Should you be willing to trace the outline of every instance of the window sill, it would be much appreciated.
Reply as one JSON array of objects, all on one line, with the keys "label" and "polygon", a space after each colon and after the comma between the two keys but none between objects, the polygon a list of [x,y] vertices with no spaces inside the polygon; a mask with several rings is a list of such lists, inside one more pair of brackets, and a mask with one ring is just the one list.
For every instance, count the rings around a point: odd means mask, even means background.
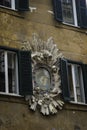
[{"label": "window sill", "polygon": [[63,22],[62,23],[62,24],[73,27],[77,28],[81,28],[80,27],[75,25]]},{"label": "window sill", "polygon": [[4,95],[11,96],[19,97],[23,97],[23,96],[16,94],[12,93],[8,93],[0,92],[0,95]]},{"label": "window sill", "polygon": [[0,93],[0,102],[4,102],[13,103],[25,104],[26,106],[27,102],[25,100],[25,98],[23,96],[15,94],[10,94]]},{"label": "window sill", "polygon": [[78,105],[82,105],[87,106],[87,104],[85,103],[80,102],[76,102],[70,101],[70,103]]},{"label": "window sill", "polygon": [[65,102],[64,109],[68,110],[77,111],[82,111],[87,112],[87,104],[83,103],[79,103],[71,102]]},{"label": "window sill", "polygon": [[75,31],[86,34],[87,36],[87,29],[83,28],[82,28],[78,26],[73,25],[62,22],[60,22],[56,21],[55,23],[55,27],[67,30]]},{"label": "window sill", "polygon": [[1,5],[0,4],[0,8],[4,8],[10,10],[17,11],[17,10],[12,8]]},{"label": "window sill", "polygon": [[23,12],[20,11],[20,13],[18,10],[6,7],[0,5],[0,11],[1,13],[5,13],[16,17],[23,18],[24,18]]}]

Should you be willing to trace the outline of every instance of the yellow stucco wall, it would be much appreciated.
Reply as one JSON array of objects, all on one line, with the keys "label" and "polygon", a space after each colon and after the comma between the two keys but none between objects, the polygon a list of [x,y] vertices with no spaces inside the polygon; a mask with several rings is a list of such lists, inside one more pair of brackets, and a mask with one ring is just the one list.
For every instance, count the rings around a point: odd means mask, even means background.
[{"label": "yellow stucco wall", "polygon": [[37,110],[36,112],[31,112],[33,111],[29,110],[28,104],[23,100],[25,99],[21,97],[17,98],[9,96],[0,96],[0,130],[87,130],[87,119],[86,121],[87,115],[87,106],[71,104],[65,104],[63,108],[63,110],[59,111],[58,112],[56,115],[44,116]]},{"label": "yellow stucco wall", "polygon": [[[87,63],[87,30],[64,25],[55,21],[53,12],[53,8],[51,0],[42,0],[44,1],[38,0],[30,0],[30,7],[33,7],[34,11],[22,12],[14,11],[3,8],[0,8],[0,45],[10,46],[11,47],[20,48],[21,44],[25,41],[28,41],[31,37],[33,33],[37,33],[43,40],[47,40],[48,38],[52,36],[55,42],[60,50],[66,58],[73,60],[80,61],[86,63]],[[37,112],[33,113],[29,110],[27,105],[21,97],[16,97],[0,96],[0,130],[87,130],[87,106],[83,105],[65,104],[63,110],[58,112],[58,114],[54,116],[47,117],[43,117],[40,113]]]},{"label": "yellow stucco wall", "polygon": [[87,30],[82,30],[82,29],[69,26],[61,24],[55,21],[53,11],[52,13],[53,9],[52,2],[49,0],[42,2],[38,0],[30,0],[30,7],[33,7],[34,9],[34,10],[27,12],[19,12],[0,8],[0,44],[13,46],[18,47],[23,41],[27,41],[32,35],[32,33],[37,33],[42,39],[46,40],[50,37],[52,36],[53,37],[55,42],[58,46],[59,49],[63,52],[66,57],[71,58],[75,60],[86,62],[87,44],[86,46],[87,36]]}]

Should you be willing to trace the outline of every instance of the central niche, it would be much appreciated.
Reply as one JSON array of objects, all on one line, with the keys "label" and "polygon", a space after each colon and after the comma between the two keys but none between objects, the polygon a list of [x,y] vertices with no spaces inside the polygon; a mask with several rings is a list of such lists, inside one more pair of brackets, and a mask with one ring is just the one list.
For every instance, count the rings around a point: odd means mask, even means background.
[{"label": "central niche", "polygon": [[43,40],[39,38],[37,34],[34,34],[32,38],[29,42],[24,43],[24,45],[25,46],[21,47],[27,50],[31,50],[32,69],[32,75],[33,91],[33,95],[31,96],[26,96],[26,100],[30,101],[29,102],[29,108],[34,111],[38,108],[43,115],[45,115],[56,114],[59,109],[61,110],[63,106],[64,103],[63,102],[61,99],[59,94],[61,94],[61,85],[60,68],[60,58],[64,57],[63,56],[57,48],[56,44],[54,44],[54,41],[52,37],[47,40],[48,41],[43,41]]},{"label": "central niche", "polygon": [[51,88],[51,76],[49,71],[45,68],[38,68],[35,73],[35,82],[37,87],[41,87],[39,88],[44,91],[49,91]]}]

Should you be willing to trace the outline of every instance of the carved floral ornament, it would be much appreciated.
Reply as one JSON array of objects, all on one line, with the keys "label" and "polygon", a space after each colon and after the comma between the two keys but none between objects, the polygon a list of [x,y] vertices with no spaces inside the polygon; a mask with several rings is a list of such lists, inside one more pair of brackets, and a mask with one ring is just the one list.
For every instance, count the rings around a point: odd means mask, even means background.
[{"label": "carved floral ornament", "polygon": [[22,43],[22,49],[29,50],[31,50],[32,54],[31,53],[32,63],[32,69],[33,87],[33,95],[32,97],[26,96],[26,100],[30,101],[29,102],[29,108],[33,110],[34,112],[36,109],[36,108],[40,109],[40,112],[44,115],[56,114],[58,110],[61,110],[63,106],[64,102],[60,99],[60,96],[59,96],[62,92],[60,86],[61,88],[61,80],[59,72],[60,69],[59,64],[59,59],[64,57],[63,56],[61,52],[58,50],[56,45],[52,37],[49,38],[46,42],[40,39],[40,38],[37,34],[33,34],[32,39],[30,41]]}]

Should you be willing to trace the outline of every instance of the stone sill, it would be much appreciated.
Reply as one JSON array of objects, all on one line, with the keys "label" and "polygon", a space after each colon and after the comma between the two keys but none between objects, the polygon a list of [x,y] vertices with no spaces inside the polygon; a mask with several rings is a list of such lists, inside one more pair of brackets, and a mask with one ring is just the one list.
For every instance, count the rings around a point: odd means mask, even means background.
[{"label": "stone sill", "polygon": [[22,96],[18,95],[14,95],[10,94],[12,95],[8,94],[1,94],[0,92],[0,101],[3,102],[17,103],[22,104],[26,104],[25,98]]},{"label": "stone sill", "polygon": [[55,22],[55,27],[67,30],[75,31],[80,33],[84,33],[83,34],[87,35],[87,29],[78,27],[78,26],[71,25],[64,23],[56,21]]},{"label": "stone sill", "polygon": [[16,10],[11,9],[6,7],[0,6],[0,11],[1,13],[5,13],[16,17],[23,18],[24,18],[24,12],[23,12]]},{"label": "stone sill", "polygon": [[74,111],[82,111],[87,112],[87,104],[79,103],[78,104],[73,102],[74,103],[70,102],[69,103],[65,103],[64,108],[64,109]]},{"label": "stone sill", "polygon": [[[0,102],[6,102],[11,103],[15,103],[27,105],[28,104],[27,100],[26,102],[24,97],[19,95],[20,96],[12,95],[0,94]],[[87,104],[83,104],[69,103],[65,102],[63,109],[65,110],[74,111],[82,111],[87,112]]]}]

